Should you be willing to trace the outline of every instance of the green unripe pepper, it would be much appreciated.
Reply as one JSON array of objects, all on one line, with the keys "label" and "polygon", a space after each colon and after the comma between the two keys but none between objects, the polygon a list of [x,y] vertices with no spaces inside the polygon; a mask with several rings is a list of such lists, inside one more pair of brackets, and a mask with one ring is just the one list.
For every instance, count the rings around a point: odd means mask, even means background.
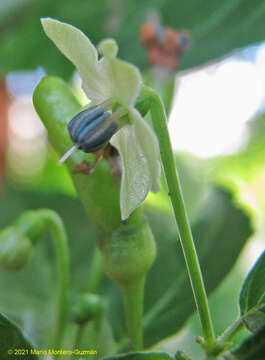
[{"label": "green unripe pepper", "polygon": [[100,247],[104,269],[107,275],[122,288],[126,287],[130,284],[137,282],[146,276],[155,258],[156,250],[154,239],[148,223],[143,216],[140,221],[135,224],[123,224],[116,230],[112,234],[110,239],[103,240]]},{"label": "green unripe pepper", "polygon": [[141,350],[143,346],[142,321],[144,289],[146,276],[155,258],[156,252],[155,244],[151,230],[145,218],[142,216],[133,224],[124,224],[112,233],[111,238],[103,240],[100,248],[102,256],[103,266],[106,273],[112,280],[118,284],[122,292],[128,331],[134,350]]}]

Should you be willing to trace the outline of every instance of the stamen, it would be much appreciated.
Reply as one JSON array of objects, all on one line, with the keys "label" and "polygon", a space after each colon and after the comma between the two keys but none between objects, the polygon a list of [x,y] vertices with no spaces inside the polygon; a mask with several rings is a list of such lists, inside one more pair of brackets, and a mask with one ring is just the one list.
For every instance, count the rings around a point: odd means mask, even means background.
[{"label": "stamen", "polygon": [[93,126],[94,121],[96,120],[102,115],[109,109],[111,108],[112,103],[113,102],[109,99],[100,104],[85,109],[80,112],[72,119],[68,125],[68,130],[70,134],[71,138],[74,143],[79,142],[79,136],[82,131],[90,124]]},{"label": "stamen", "polygon": [[92,153],[104,148],[108,143],[110,139],[124,124],[118,120],[129,112],[124,108],[121,107],[112,114],[106,110],[110,109],[113,104],[111,100],[107,100],[100,104],[86,109],[75,116],[69,123],[68,128],[71,138],[74,143],[74,146],[66,152],[58,162],[57,164],[60,165],[73,154],[74,151],[78,149],[82,150],[87,153]]},{"label": "stamen", "polygon": [[76,144],[66,152],[57,163],[57,165],[60,165],[72,155],[74,151],[78,149],[79,146],[80,145]]},{"label": "stamen", "polygon": [[108,127],[104,126],[105,127],[101,129],[92,136],[88,138],[82,147],[82,150],[88,153],[93,153],[99,150],[104,148],[108,143],[110,139],[119,129],[118,125],[115,123],[111,123]]},{"label": "stamen", "polygon": [[106,120],[112,115],[108,112],[105,112],[93,120],[93,122],[88,123],[83,129],[82,127],[80,132],[78,131],[77,139],[76,141],[81,144],[84,142],[86,142],[93,134],[98,132],[100,128],[106,124]]},{"label": "stamen", "polygon": [[102,108],[97,108],[96,110],[90,113],[82,119],[82,120],[75,129],[72,130],[70,134],[71,134],[71,137],[74,142],[80,142],[79,138],[81,137],[82,139],[82,135],[81,135],[84,129],[85,130],[91,128],[91,127],[94,128],[95,124],[98,120],[100,118],[104,115],[104,109]]},{"label": "stamen", "polygon": [[68,131],[70,132],[71,138],[72,136],[71,134],[74,134],[76,130],[80,124],[88,115],[92,113],[97,109],[98,109],[98,106],[92,106],[92,107],[85,109],[80,112],[75,116],[72,119],[69,123],[68,126]]}]

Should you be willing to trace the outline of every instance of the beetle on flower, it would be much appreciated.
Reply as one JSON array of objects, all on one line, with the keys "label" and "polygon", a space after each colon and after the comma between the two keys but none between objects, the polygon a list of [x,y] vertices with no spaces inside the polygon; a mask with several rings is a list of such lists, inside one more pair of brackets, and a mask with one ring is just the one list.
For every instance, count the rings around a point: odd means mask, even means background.
[{"label": "beetle on flower", "polygon": [[114,40],[108,39],[100,43],[98,50],[102,58],[98,60],[98,52],[88,38],[78,29],[68,24],[49,18],[43,18],[42,24],[46,34],[66,57],[72,62],[77,69],[82,79],[82,88],[91,102],[91,106],[75,116],[69,124],[68,129],[74,145],[62,158],[61,162],[66,160],[77,148],[86,152],[95,152],[105,147],[109,142],[117,149],[122,161],[122,172],[120,198],[121,216],[124,221],[142,202],[150,190],[157,192],[159,188],[160,166],[159,144],[153,131],[134,107],[135,102],[141,87],[141,77],[138,69],[134,66],[117,58],[118,46]]}]

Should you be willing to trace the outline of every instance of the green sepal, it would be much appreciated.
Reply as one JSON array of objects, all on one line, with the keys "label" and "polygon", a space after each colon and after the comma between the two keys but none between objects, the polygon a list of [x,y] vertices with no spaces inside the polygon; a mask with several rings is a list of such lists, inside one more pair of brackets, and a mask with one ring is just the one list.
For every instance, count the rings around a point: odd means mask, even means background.
[{"label": "green sepal", "polygon": [[154,93],[154,91],[150,88],[147,86],[143,84],[141,87],[140,93],[139,94],[136,100],[135,107],[141,114],[143,116],[145,116],[147,114],[151,107],[152,101],[152,97]]}]

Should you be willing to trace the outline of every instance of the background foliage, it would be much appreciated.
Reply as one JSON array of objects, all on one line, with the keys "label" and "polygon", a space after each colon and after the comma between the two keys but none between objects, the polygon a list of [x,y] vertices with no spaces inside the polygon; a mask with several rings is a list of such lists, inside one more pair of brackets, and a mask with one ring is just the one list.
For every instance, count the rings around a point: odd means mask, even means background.
[{"label": "background foliage", "polygon": [[19,69],[32,69],[42,65],[49,74],[54,74],[68,78],[73,70],[72,66],[59,52],[55,50],[54,46],[44,34],[41,28],[39,18],[44,17],[53,17],[72,24],[83,30],[91,39],[96,44],[105,37],[110,36],[116,39],[120,47],[120,56],[142,68],[146,67],[145,54],[140,44],[139,37],[140,27],[152,9],[157,11],[165,25],[178,29],[187,29],[192,34],[192,47],[181,60],[181,70],[194,67],[221,57],[238,48],[263,41],[265,37],[264,23],[265,7],[263,0],[211,0],[188,0],[184,2],[167,0],[103,0],[99,1],[89,0],[75,0],[73,5],[73,1],[61,0],[17,0],[12,2],[5,0],[0,3],[0,74]]}]

